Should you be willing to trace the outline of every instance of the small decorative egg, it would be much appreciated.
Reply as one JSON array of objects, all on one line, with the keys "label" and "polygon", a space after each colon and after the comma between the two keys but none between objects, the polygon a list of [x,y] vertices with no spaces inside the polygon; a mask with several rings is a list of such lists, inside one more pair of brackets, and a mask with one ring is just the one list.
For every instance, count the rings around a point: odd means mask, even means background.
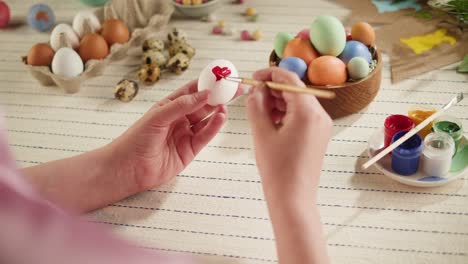
[{"label": "small decorative egg", "polygon": [[249,16],[254,16],[256,13],[257,15],[257,13],[256,9],[252,7],[248,7],[247,9],[246,7],[245,14],[245,15],[251,17]]},{"label": "small decorative egg", "polygon": [[100,31],[101,29],[101,24],[99,20],[95,14],[89,11],[82,11],[78,13],[77,13],[74,18],[73,20],[72,27],[77,34],[81,38],[87,34],[90,33],[95,33]]},{"label": "small decorative egg", "polygon": [[343,51],[339,56],[339,57],[346,65],[352,58],[357,57],[361,57],[367,60],[369,65],[370,61],[371,63],[372,57],[369,50],[367,46],[358,41],[352,40],[347,42]]},{"label": "small decorative egg", "polygon": [[57,75],[65,77],[75,77],[81,74],[84,69],[84,65],[82,60],[76,51],[70,48],[66,47],[61,48],[56,52],[51,64],[52,72]]},{"label": "small decorative egg", "polygon": [[304,78],[305,75],[307,71],[307,65],[302,59],[295,57],[288,57],[281,60],[278,66],[282,68],[295,73],[298,75],[300,79]]},{"label": "small decorative egg", "polygon": [[223,28],[227,25],[226,24],[225,20],[219,20],[217,26],[218,26],[222,28]]},{"label": "small decorative egg", "polygon": [[258,30],[256,30],[252,33],[251,38],[256,41],[260,40],[263,36],[263,35],[262,31]]},{"label": "small decorative egg", "polygon": [[345,46],[346,40],[345,30],[342,23],[336,18],[332,16],[320,16],[315,19],[311,25],[310,30],[310,38],[312,43],[315,48],[321,55],[325,55],[338,56],[343,50]]},{"label": "small decorative egg", "polygon": [[109,0],[81,0],[82,3],[92,6],[102,6]]},{"label": "small decorative egg", "polygon": [[249,31],[245,30],[244,30],[240,32],[242,33],[241,34],[240,36],[241,40],[248,41],[252,40],[252,37]]},{"label": "small decorative egg", "polygon": [[182,0],[182,4],[185,5],[191,5],[192,4],[192,0]]},{"label": "small decorative egg", "polygon": [[117,83],[114,94],[115,98],[123,102],[128,102],[130,101],[137,95],[139,88],[138,84],[134,81],[126,79],[123,79]]},{"label": "small decorative egg", "polygon": [[375,32],[371,25],[365,22],[359,22],[355,24],[352,27],[351,31],[352,39],[355,40],[359,41],[368,46],[373,46],[375,42]]},{"label": "small decorative egg", "polygon": [[351,59],[347,65],[347,67],[348,73],[351,79],[357,80],[361,79],[365,77],[369,74],[370,69],[369,67],[369,63],[364,58],[360,57],[355,57]]},{"label": "small decorative egg", "polygon": [[187,34],[183,31],[179,29],[175,28],[174,28],[168,33],[167,38],[170,44],[177,42],[186,42],[187,40]]},{"label": "small decorative egg", "polygon": [[202,21],[205,22],[212,22],[216,20],[216,16],[214,14],[210,14],[206,16],[201,18]]},{"label": "small decorative egg", "polygon": [[4,28],[8,25],[10,18],[10,11],[9,7],[4,1],[0,1],[0,28]]},{"label": "small decorative egg", "polygon": [[109,19],[103,22],[101,34],[104,38],[110,47],[114,44],[117,43],[122,44],[128,42],[130,38],[130,33],[128,27],[123,21],[116,19]]},{"label": "small decorative egg", "polygon": [[346,29],[346,41],[354,40],[352,38],[351,31],[348,29]]},{"label": "small decorative egg", "polygon": [[144,83],[146,85],[150,85],[156,83],[160,78],[161,72],[159,67],[153,64],[144,64],[137,74],[140,81]]},{"label": "small decorative egg", "polygon": [[213,27],[212,30],[212,34],[217,35],[222,34],[223,32],[223,28],[217,25]]},{"label": "small decorative egg", "polygon": [[325,55],[326,56],[321,56],[316,59],[312,61],[308,68],[307,74],[310,82],[315,85],[338,85],[346,82],[347,78],[346,66],[343,61],[333,56]]},{"label": "small decorative egg", "polygon": [[27,64],[35,66],[50,66],[52,62],[55,53],[53,49],[47,44],[45,43],[38,43],[33,46],[29,51],[27,57]]},{"label": "small decorative egg", "polygon": [[304,29],[299,32],[296,36],[296,38],[299,38],[304,39],[310,41],[310,29],[306,28],[308,29]]},{"label": "small decorative egg", "polygon": [[296,38],[290,41],[289,41],[284,50],[283,54],[283,58],[292,57],[296,57],[300,58],[305,61],[305,62],[308,66],[314,59],[316,59],[319,55],[310,42],[310,41],[299,38]]},{"label": "small decorative egg", "polygon": [[166,65],[168,61],[168,60],[161,51],[151,50],[147,50],[149,51],[144,52],[143,57],[143,63],[146,64],[154,64],[161,68],[164,68]]},{"label": "small decorative egg", "polygon": [[70,47],[76,50],[79,46],[79,38],[75,31],[74,31],[70,25],[66,24],[58,24],[53,30],[50,37],[50,44],[52,48],[56,51],[61,48],[64,47]]},{"label": "small decorative egg", "polygon": [[228,36],[232,36],[236,34],[237,34],[237,29],[231,26],[224,28],[222,33],[224,33],[222,34]]},{"label": "small decorative egg", "polygon": [[149,50],[161,51],[164,50],[165,45],[163,40],[158,39],[154,38],[149,38],[151,39],[146,39],[143,43],[142,48],[144,52],[148,51]]},{"label": "small decorative egg", "polygon": [[284,32],[280,32],[276,34],[274,41],[274,49],[276,54],[279,58],[283,58],[283,53],[285,48],[289,41],[290,41],[295,38],[294,37],[292,34]]},{"label": "small decorative egg", "polygon": [[257,14],[255,14],[251,16],[248,16],[248,20],[252,22],[254,22],[258,21],[259,15]]},{"label": "small decorative egg", "polygon": [[208,98],[208,104],[214,106],[227,103],[233,98],[237,91],[238,87],[237,83],[225,80],[224,77],[233,76],[238,77],[238,72],[235,66],[229,60],[214,60],[204,67],[199,76],[198,81],[198,91],[207,90],[207,89],[211,91]]},{"label": "small decorative egg", "polygon": [[92,33],[84,36],[80,42],[79,50],[79,54],[85,64],[89,60],[93,59],[96,60],[104,59],[109,53],[109,48],[107,43],[104,38],[100,35],[96,33]]},{"label": "small decorative egg", "polygon": [[171,57],[176,55],[177,53],[181,53],[185,54],[188,58],[192,58],[195,55],[196,51],[194,48],[187,43],[185,42],[176,42],[172,44],[171,44],[168,50]]},{"label": "small decorative egg", "polygon": [[177,53],[176,55],[170,58],[166,66],[169,70],[176,74],[180,75],[181,74],[188,69],[188,68],[190,64],[190,60],[185,54],[181,53]]},{"label": "small decorative egg", "polygon": [[28,13],[28,18],[27,16],[28,23],[31,27],[38,31],[43,32],[48,30],[54,26],[55,24],[55,16],[53,11],[48,5],[42,4],[36,4],[31,7]]},{"label": "small decorative egg", "polygon": [[199,5],[203,4],[203,1],[201,0],[192,0],[192,5]]}]

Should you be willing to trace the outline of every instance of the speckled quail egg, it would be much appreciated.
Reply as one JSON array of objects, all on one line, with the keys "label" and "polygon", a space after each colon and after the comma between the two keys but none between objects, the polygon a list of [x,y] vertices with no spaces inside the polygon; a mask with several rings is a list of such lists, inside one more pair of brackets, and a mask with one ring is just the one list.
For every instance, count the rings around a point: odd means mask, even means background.
[{"label": "speckled quail egg", "polygon": [[176,42],[169,46],[169,52],[170,56],[174,56],[178,53],[182,53],[186,55],[188,58],[192,58],[195,54],[195,49],[187,43],[183,42]]},{"label": "speckled quail egg", "polygon": [[167,64],[167,68],[173,72],[177,74],[181,74],[186,70],[187,70],[190,64],[190,59],[185,54],[181,53],[177,53],[176,55],[170,58]]},{"label": "speckled quail egg", "polygon": [[151,64],[146,64],[142,66],[142,67],[138,72],[138,77],[140,81],[147,85],[150,85],[156,83],[160,78],[161,73],[160,69],[157,65]]},{"label": "speckled quail egg", "polygon": [[154,64],[158,66],[164,68],[168,61],[167,57],[160,51],[153,50],[149,50],[143,53],[143,63],[146,64]]}]

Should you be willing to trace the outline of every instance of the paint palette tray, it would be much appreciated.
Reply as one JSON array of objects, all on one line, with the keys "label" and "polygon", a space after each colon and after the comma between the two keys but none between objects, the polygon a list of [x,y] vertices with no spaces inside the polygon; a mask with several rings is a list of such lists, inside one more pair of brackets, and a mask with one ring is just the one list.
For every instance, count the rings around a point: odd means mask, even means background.
[{"label": "paint palette tray", "polygon": [[[460,141],[456,155],[453,157],[450,171],[442,177],[436,177],[423,173],[420,166],[419,170],[416,173],[409,176],[405,176],[398,174],[392,170],[391,163],[391,154],[387,155],[378,162],[373,165],[386,176],[403,184],[420,187],[434,187],[443,185],[458,179],[462,177],[468,173],[468,141],[466,137],[463,137]],[[369,158],[371,158],[378,154],[380,151],[384,149],[384,129],[378,129],[370,138],[368,144],[368,152]]]}]

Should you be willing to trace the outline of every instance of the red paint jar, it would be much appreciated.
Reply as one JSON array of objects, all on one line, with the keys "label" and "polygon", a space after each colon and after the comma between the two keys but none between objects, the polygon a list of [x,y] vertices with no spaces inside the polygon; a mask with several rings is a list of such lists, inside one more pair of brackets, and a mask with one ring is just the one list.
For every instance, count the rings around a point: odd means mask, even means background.
[{"label": "red paint jar", "polygon": [[384,127],[385,129],[384,133],[385,135],[385,147],[387,147],[391,142],[392,138],[397,132],[404,131],[408,131],[414,128],[414,123],[412,119],[407,116],[403,115],[391,115],[385,119]]}]

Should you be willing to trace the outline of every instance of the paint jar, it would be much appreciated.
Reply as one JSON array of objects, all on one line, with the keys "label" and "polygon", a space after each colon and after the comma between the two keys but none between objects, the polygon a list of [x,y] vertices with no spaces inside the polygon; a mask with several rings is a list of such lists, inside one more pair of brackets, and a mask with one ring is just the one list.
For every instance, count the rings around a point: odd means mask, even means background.
[{"label": "paint jar", "polygon": [[429,176],[435,176],[439,177],[444,175],[448,173],[450,169],[452,161],[452,156],[455,151],[455,143],[452,137],[446,133],[438,132],[429,134],[424,141],[424,148],[422,152],[421,162],[422,164],[422,169],[425,174]]},{"label": "paint jar", "polygon": [[410,130],[414,127],[414,123],[413,120],[406,116],[402,115],[391,115],[385,119],[384,128],[384,139],[385,147],[387,147],[390,143],[393,137],[397,132]]},{"label": "paint jar", "polygon": [[458,119],[452,116],[444,115],[434,120],[433,124],[433,128],[434,132],[441,132],[449,134],[453,139],[455,143],[455,152],[453,153],[456,153],[460,141],[463,136],[463,129],[461,120]]},{"label": "paint jar", "polygon": [[[408,111],[408,115],[413,121],[416,127],[418,125],[430,116],[436,112],[436,109],[431,107],[423,106],[414,106]],[[426,126],[417,133],[422,137],[423,140],[428,134],[432,133],[432,122]]]},{"label": "paint jar", "polygon": [[[392,161],[391,163],[393,171],[401,175],[407,176],[413,174],[417,172],[419,166],[419,162],[423,146],[422,139],[417,133],[393,150],[392,155]],[[400,131],[395,134],[392,139],[392,143],[396,141],[406,134],[409,131]]]}]

